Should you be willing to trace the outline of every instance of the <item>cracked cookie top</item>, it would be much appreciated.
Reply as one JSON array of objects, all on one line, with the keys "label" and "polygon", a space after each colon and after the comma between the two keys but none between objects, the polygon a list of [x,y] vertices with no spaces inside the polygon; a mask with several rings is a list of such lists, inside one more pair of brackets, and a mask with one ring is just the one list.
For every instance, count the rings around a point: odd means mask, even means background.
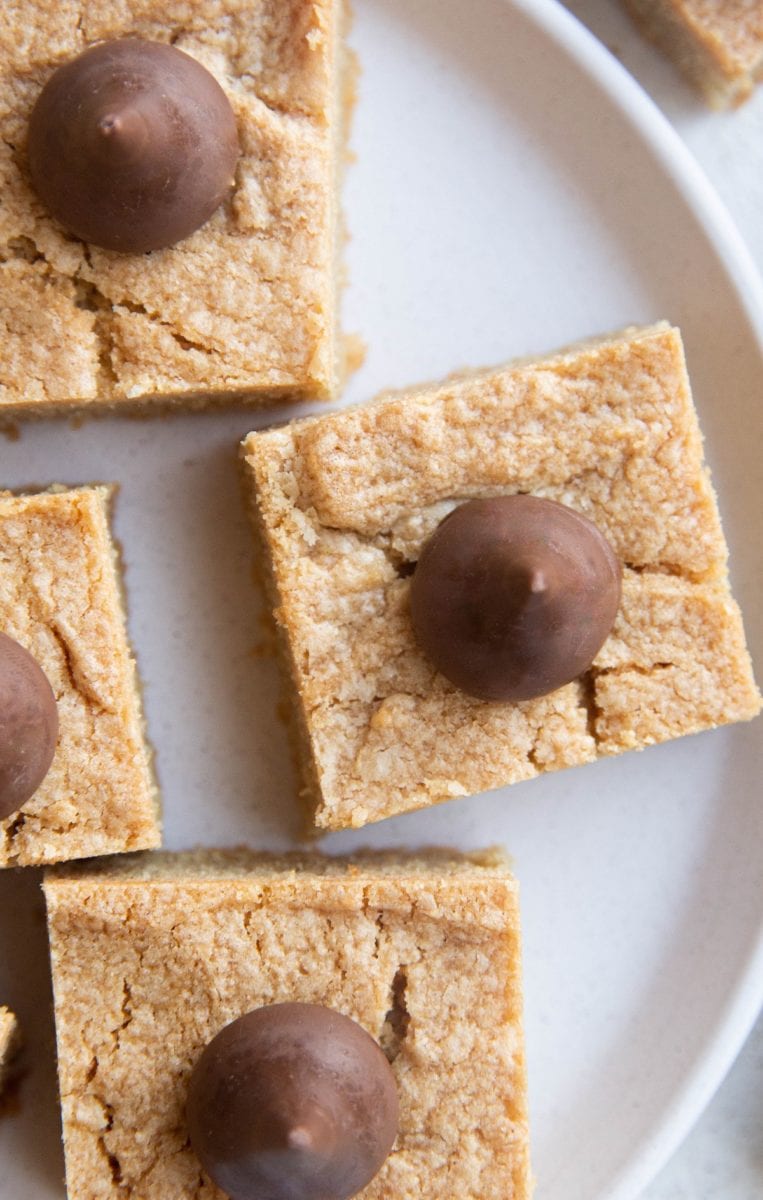
[{"label": "cracked cookie top", "polygon": [[[246,392],[327,396],[334,388],[336,173],[342,135],[339,90],[341,4],[336,0],[217,0],[201,5],[189,0],[64,0],[52,7],[44,0],[19,0],[0,28],[0,281],[0,339],[5,347],[0,373],[0,411],[55,411],[128,401]],[[241,147],[233,191],[207,224],[180,244],[145,255],[123,256],[68,236],[48,214],[30,185],[26,150],[28,115],[55,68],[97,42],[129,34],[174,46],[200,63],[220,85],[234,111]]]},{"label": "cracked cookie top", "polygon": [[107,515],[110,490],[102,486],[16,496],[0,492],[0,628],[34,655],[50,682],[59,712],[59,743],[50,769],[34,796],[15,813],[0,821],[0,866],[38,864],[159,845],[155,790],[149,763],[134,661],[129,648]]},{"label": "cracked cookie top", "polygon": [[[692,400],[679,331],[661,324],[578,345],[542,360],[521,361],[380,397],[368,405],[249,435],[242,450],[252,494],[252,510],[263,540],[273,602],[287,655],[302,744],[306,786],[319,828],[352,827],[456,796],[468,795],[755,714],[760,708],[739,614],[729,592],[724,541]],[[416,645],[410,611],[411,573],[427,540],[444,517],[466,501],[521,493],[559,502],[594,522],[624,565],[620,605],[613,628],[585,675],[538,699],[497,704],[465,695],[438,672]]]}]

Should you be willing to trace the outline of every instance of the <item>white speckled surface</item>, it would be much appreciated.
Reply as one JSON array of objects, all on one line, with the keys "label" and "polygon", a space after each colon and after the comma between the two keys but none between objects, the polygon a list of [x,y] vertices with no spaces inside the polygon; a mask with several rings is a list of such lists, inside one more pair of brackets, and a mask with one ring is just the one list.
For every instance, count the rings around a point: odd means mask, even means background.
[{"label": "white speckled surface", "polygon": [[[731,113],[712,113],[672,67],[636,30],[614,0],[568,0],[567,6],[610,48],[646,89],[685,140],[728,207],[760,268],[763,272],[763,86],[749,103]],[[643,1200],[760,1200],[763,1195],[763,1020],[762,1016],[731,1072],[691,1134],[643,1196]]]},{"label": "white speckled surface", "polygon": [[726,1080],[689,1136],[654,1182],[643,1194],[642,1200],[759,1200],[763,1194],[763,1018],[757,1025]]}]

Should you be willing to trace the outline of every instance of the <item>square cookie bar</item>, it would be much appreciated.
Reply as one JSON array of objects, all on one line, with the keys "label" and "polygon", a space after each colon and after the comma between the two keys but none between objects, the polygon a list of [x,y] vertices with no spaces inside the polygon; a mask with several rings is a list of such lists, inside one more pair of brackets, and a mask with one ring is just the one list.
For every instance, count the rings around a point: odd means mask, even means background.
[{"label": "square cookie bar", "polygon": [[[342,0],[264,0],[256,5],[240,0],[65,0],[51,7],[47,0],[16,0],[0,25],[0,187],[4,199],[0,219],[0,417],[115,409],[127,404],[198,405],[226,401],[254,403],[284,399],[323,399],[335,394],[342,371],[337,325],[338,184],[344,148],[348,88],[345,84]],[[235,110],[242,152],[231,196],[200,230],[173,247],[146,254],[121,254],[93,247],[65,234],[42,206],[29,186],[26,161],[27,123],[32,106],[54,68],[99,41],[128,35],[170,43],[201,62],[219,82]]]},{"label": "square cookie bar", "polygon": [[0,1006],[0,1093],[8,1078],[8,1071],[19,1044],[19,1032],[17,1018],[8,1008]]},{"label": "square cookie bar", "polygon": [[438,1200],[455,1196],[479,1200],[525,1200],[530,1195],[517,886],[497,852],[464,856],[440,852],[335,859],[292,855],[281,858],[244,851],[143,855],[49,872],[46,881],[69,1200],[221,1198],[188,1145],[184,1111],[189,1075],[203,1047],[224,1025],[259,1006],[288,1001],[324,1004],[356,1020],[383,1046],[396,1076],[401,1110],[399,1139],[378,1176],[360,1193],[364,1200]]},{"label": "square cookie bar", "polygon": [[720,108],[738,104],[748,98],[757,82],[763,77],[763,6],[759,0],[625,0],[627,7],[648,36],[676,61],[687,77],[703,91],[711,105]]},{"label": "square cookie bar", "polygon": [[0,629],[27,649],[42,667],[56,696],[60,732],[52,766],[36,793],[21,809],[0,822],[0,867],[39,864],[154,847],[160,844],[158,801],[145,737],[135,664],[129,648],[118,578],[115,548],[110,535],[107,513],[111,490],[100,486],[25,495],[0,494]]},{"label": "square cookie bar", "polygon": [[[524,362],[381,398],[370,405],[248,436],[243,446],[245,470],[297,717],[306,790],[319,829],[359,826],[388,816],[756,715],[760,708],[739,613],[729,591],[724,540],[706,467],[678,331],[662,324],[569,349],[544,361]],[[458,690],[432,668],[414,641],[409,605],[410,578],[423,544],[445,516],[464,500],[523,492],[555,500],[581,512],[600,528],[625,566],[621,605],[614,628],[586,676],[538,699],[516,703],[479,701]]]}]

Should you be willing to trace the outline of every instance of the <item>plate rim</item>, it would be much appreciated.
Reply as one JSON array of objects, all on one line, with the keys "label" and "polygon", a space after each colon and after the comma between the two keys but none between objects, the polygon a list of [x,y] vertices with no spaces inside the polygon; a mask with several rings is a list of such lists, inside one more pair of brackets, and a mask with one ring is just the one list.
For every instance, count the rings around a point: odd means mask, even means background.
[{"label": "plate rim", "polygon": [[[763,278],[731,214],[681,136],[645,90],[613,53],[559,0],[503,0],[549,37],[606,95],[610,103],[620,112],[690,209],[733,286],[763,360]],[[730,992],[722,1014],[695,1063],[656,1128],[637,1146],[631,1159],[617,1175],[603,1200],[636,1200],[678,1149],[720,1086],[749,1035],[763,1007],[763,913],[761,909],[757,936],[745,966]]]}]

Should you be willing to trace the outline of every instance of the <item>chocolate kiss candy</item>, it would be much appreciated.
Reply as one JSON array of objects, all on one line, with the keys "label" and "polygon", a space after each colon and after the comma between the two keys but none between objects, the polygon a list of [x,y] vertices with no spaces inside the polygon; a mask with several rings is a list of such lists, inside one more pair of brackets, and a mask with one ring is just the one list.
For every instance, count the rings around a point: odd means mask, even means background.
[{"label": "chocolate kiss candy", "polygon": [[235,119],[229,101],[212,75],[194,59],[170,45],[131,38],[99,43],[57,69],[39,95],[29,122],[28,157],[33,186],[50,213],[78,238],[106,249],[137,253],[175,244],[204,224],[231,189],[239,149]]},{"label": "chocolate kiss candy", "polygon": [[523,494],[466,502],[443,520],[423,549],[411,583],[411,612],[416,640],[438,670],[463,691],[478,698],[496,701],[519,701],[545,695],[566,684],[588,669],[612,628],[620,601],[621,568],[608,542],[595,525],[574,510],[552,501]]},{"label": "chocolate kiss candy", "polygon": [[58,715],[56,701],[47,677],[30,653],[7,635],[0,633],[0,819],[5,819],[22,807],[35,793],[48,772],[54,756],[58,732]]},{"label": "chocolate kiss candy", "polygon": [[209,1177],[233,1200],[348,1200],[369,1183],[384,1163],[397,1134],[398,1102],[394,1075],[380,1047],[357,1023],[333,1010],[312,1004],[286,1003],[256,1009],[226,1026],[206,1047],[193,1072],[189,1086],[187,1118],[191,1143]]}]

